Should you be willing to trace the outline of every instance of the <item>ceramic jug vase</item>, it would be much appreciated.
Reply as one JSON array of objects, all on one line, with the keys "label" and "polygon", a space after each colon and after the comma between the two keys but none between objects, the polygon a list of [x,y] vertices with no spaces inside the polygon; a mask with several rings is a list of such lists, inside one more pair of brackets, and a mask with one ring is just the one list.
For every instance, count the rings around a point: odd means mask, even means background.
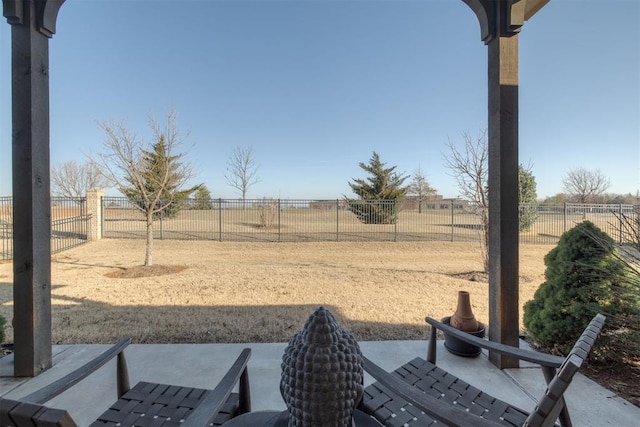
[{"label": "ceramic jug vase", "polygon": [[470,302],[469,292],[465,291],[459,291],[456,312],[450,317],[450,325],[465,332],[474,332],[478,331],[480,325],[473,313]]}]

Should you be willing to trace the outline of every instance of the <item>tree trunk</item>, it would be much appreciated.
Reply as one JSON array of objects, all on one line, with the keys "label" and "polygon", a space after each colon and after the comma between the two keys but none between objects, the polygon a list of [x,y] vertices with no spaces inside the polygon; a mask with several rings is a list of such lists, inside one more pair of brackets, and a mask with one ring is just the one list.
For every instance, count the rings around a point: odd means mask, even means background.
[{"label": "tree trunk", "polygon": [[481,242],[481,253],[482,255],[484,272],[489,273],[490,260],[489,259],[489,221],[488,208],[483,208],[481,215],[481,223],[482,231]]},{"label": "tree trunk", "polygon": [[153,213],[150,208],[146,213],[146,245],[145,260],[144,265],[149,266],[153,265]]},{"label": "tree trunk", "polygon": [[246,192],[247,192],[246,188],[243,187],[242,192],[242,210],[244,211],[246,208]]}]

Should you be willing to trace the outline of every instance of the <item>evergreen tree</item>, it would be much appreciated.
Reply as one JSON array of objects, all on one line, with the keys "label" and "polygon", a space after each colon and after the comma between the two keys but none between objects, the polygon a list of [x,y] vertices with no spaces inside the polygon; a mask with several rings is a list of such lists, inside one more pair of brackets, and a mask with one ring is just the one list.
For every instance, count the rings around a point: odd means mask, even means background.
[{"label": "evergreen tree", "polygon": [[530,167],[524,168],[521,163],[518,168],[519,188],[519,231],[526,231],[534,224],[538,216],[536,182]]},{"label": "evergreen tree", "polygon": [[184,177],[180,174],[180,159],[184,154],[170,155],[168,149],[164,135],[160,135],[156,143],[152,145],[151,150],[142,150],[140,174],[140,180],[129,177],[124,178],[131,186],[121,188],[121,192],[132,202],[144,208],[143,191],[136,185],[143,185],[145,194],[159,194],[159,198],[152,207],[154,220],[161,217],[168,218],[174,218],[183,207],[186,199],[201,186],[199,185],[183,190],[178,188]]},{"label": "evergreen tree", "polygon": [[346,199],[350,210],[364,223],[371,224],[394,224],[397,219],[398,203],[409,190],[409,186],[403,186],[404,182],[408,177],[395,171],[398,166],[385,167],[385,163],[381,161],[375,150],[367,165],[360,161],[359,166],[371,176],[364,179],[354,179],[349,185],[359,199]]},{"label": "evergreen tree", "polygon": [[195,191],[194,200],[192,207],[193,209],[202,210],[209,210],[213,209],[213,205],[210,192],[207,187],[203,184]]}]

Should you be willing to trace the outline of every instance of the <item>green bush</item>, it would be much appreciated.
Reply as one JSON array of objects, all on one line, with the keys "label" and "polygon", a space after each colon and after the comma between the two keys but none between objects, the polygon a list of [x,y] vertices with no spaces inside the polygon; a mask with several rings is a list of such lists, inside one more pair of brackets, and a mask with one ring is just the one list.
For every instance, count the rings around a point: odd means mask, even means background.
[{"label": "green bush", "polygon": [[195,192],[195,193],[191,209],[202,210],[213,210],[213,203],[211,199],[211,194],[207,187],[203,183]]},{"label": "green bush", "polygon": [[612,239],[589,221],[584,221],[562,235],[557,246],[546,255],[544,260],[546,267],[545,276],[546,280],[535,293],[534,299],[524,305],[524,324],[531,337],[540,345],[549,349],[554,348],[566,354],[594,315],[599,312],[607,316],[606,331],[598,342],[593,354],[599,359],[621,360],[629,356],[626,345],[636,331],[629,327],[629,323],[639,315],[637,293],[629,284],[628,276],[632,273],[615,253],[615,245]]},{"label": "green bush", "polygon": [[537,203],[528,203],[524,204],[520,204],[519,209],[519,231],[521,232],[528,231],[535,223],[539,215],[539,209]]},{"label": "green bush", "polygon": [[537,190],[536,192],[537,184],[531,170],[531,166],[524,167],[521,163],[518,169],[519,193],[519,232],[528,231],[533,225],[538,217]]}]

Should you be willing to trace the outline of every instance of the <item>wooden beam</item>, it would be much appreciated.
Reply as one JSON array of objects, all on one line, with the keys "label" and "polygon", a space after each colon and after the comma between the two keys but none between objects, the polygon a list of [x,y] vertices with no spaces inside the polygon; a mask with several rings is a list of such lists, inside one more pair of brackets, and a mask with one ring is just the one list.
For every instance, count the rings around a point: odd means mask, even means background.
[{"label": "wooden beam", "polygon": [[[508,37],[497,37],[488,44],[489,126],[488,130],[489,142],[489,321],[489,340],[517,347],[519,338],[519,272],[518,187],[518,35]],[[518,367],[517,359],[490,352],[490,359],[496,366],[503,368]]]},{"label": "wooden beam", "polygon": [[524,16],[525,20],[528,20],[544,6],[551,0],[526,0],[525,14]]},{"label": "wooden beam", "polygon": [[63,0],[3,0],[3,13],[12,28],[12,142],[14,278],[14,376],[35,376],[49,368],[52,363],[51,334],[51,294],[50,239],[51,221],[49,135],[49,59],[48,42],[55,29],[55,18]]},{"label": "wooden beam", "polygon": [[[489,195],[489,340],[517,347],[519,343],[519,262],[518,167],[518,35],[524,23],[550,0],[462,0],[474,11],[480,24],[481,38],[488,47],[488,79]],[[518,367],[517,359],[490,351],[490,360],[500,368]]]}]

